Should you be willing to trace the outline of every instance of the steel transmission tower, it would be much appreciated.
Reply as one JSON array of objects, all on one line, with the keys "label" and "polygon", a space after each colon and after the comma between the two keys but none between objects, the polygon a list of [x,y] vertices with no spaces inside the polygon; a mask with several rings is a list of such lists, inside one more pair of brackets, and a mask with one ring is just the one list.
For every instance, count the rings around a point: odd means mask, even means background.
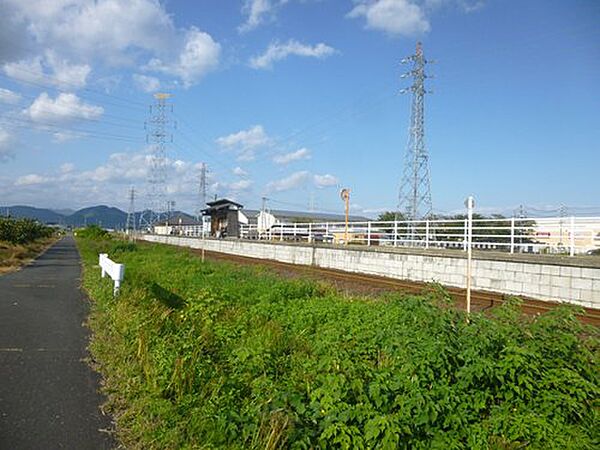
[{"label": "steel transmission tower", "polygon": [[200,205],[198,209],[198,219],[200,220],[202,214],[202,210],[206,209],[207,197],[207,172],[208,172],[206,163],[202,163],[200,171],[200,182],[199,191],[200,201]]},{"label": "steel transmission tower", "polygon": [[424,134],[424,95],[431,92],[425,89],[425,79],[430,77],[425,73],[425,65],[434,61],[424,59],[422,45],[418,41],[415,54],[401,60],[403,64],[412,63],[412,70],[400,76],[403,78],[412,77],[413,83],[411,87],[401,90],[401,93],[412,92],[412,98],[408,145],[406,151],[404,169],[399,194],[398,211],[404,214],[406,220],[416,220],[432,215],[432,204],[430,186],[430,176],[428,154],[425,145]]},{"label": "steel transmission tower", "polygon": [[147,139],[151,145],[150,168],[148,176],[147,195],[147,206],[140,216],[140,228],[150,229],[153,224],[167,218],[166,183],[167,176],[166,163],[166,145],[169,140],[172,140],[172,135],[168,132],[172,124],[167,114],[172,111],[172,106],[166,102],[172,95],[164,93],[154,93],[155,102],[150,108],[150,117],[147,123],[148,128]]},{"label": "steel transmission tower", "polygon": [[127,217],[126,226],[125,228],[126,232],[131,232],[129,231],[135,232],[136,228],[135,217],[135,190],[132,185],[129,192],[129,207]]}]

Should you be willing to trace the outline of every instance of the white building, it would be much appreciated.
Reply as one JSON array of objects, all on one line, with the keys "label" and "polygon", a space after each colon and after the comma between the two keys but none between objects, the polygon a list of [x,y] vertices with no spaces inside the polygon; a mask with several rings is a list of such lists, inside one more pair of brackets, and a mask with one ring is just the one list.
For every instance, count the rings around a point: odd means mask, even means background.
[{"label": "white building", "polygon": [[182,215],[177,215],[154,225],[154,233],[161,235],[192,236],[201,236],[204,229],[204,234],[207,235],[210,230],[210,222],[205,221],[199,221],[188,216]]}]

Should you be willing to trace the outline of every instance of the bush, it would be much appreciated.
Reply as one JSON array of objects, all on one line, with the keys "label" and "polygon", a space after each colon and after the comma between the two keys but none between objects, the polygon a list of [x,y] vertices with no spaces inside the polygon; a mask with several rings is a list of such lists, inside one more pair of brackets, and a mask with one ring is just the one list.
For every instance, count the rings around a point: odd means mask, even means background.
[{"label": "bush", "polygon": [[111,238],[109,232],[108,232],[97,225],[89,225],[86,227],[78,230],[74,233],[79,237],[94,240],[106,240]]},{"label": "bush", "polygon": [[0,241],[4,241],[13,244],[25,244],[35,240],[49,237],[54,233],[53,229],[31,219],[26,219],[0,218]]},{"label": "bush", "polygon": [[109,251],[109,255],[117,255],[120,253],[128,252],[132,252],[137,250],[137,246],[135,243],[131,242],[122,241],[118,241],[111,246]]}]

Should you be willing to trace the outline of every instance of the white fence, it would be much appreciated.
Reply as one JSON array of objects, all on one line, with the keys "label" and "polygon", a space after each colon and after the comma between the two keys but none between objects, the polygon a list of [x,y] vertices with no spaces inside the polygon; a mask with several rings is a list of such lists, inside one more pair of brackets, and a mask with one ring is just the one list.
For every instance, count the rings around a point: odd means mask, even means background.
[{"label": "white fence", "polygon": [[[255,225],[241,225],[241,237],[247,239],[315,242],[337,244],[356,244],[370,246],[383,246],[431,248],[444,248],[466,250],[469,239],[467,221],[466,219],[438,219],[414,221],[383,221],[349,222],[347,231],[345,222],[305,223],[278,223],[267,229],[260,229]],[[587,253],[600,248],[600,217],[559,217],[555,218],[490,218],[473,220],[471,240],[474,249],[503,251],[513,253],[545,253],[574,255]]]},{"label": "white fence", "polygon": [[117,295],[120,288],[121,282],[124,277],[125,266],[122,264],[116,263],[109,259],[107,254],[101,253],[103,254],[99,254],[99,264],[102,272],[100,273],[103,279],[107,273],[114,282],[113,295]]}]

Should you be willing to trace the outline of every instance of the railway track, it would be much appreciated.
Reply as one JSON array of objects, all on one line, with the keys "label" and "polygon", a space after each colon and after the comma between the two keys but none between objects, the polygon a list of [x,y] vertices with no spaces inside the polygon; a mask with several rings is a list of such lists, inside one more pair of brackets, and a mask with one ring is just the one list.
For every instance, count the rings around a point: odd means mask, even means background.
[{"label": "railway track", "polygon": [[[388,278],[360,273],[354,273],[311,266],[298,265],[271,260],[254,258],[209,251],[205,251],[206,257],[211,260],[224,261],[248,265],[260,265],[270,267],[281,272],[334,282],[352,290],[364,291],[399,291],[411,293],[421,293],[431,287],[426,283]],[[472,311],[486,311],[505,302],[509,296],[505,294],[480,291],[472,291],[471,296]],[[522,298],[523,302],[521,307],[524,314],[537,315],[553,310],[559,304],[528,298]],[[466,293],[465,289],[450,287],[445,288],[458,308],[466,309]],[[600,327],[600,311],[589,308],[584,308],[584,313],[577,316],[584,323]],[[194,253],[200,253],[200,250],[193,250]]]}]

